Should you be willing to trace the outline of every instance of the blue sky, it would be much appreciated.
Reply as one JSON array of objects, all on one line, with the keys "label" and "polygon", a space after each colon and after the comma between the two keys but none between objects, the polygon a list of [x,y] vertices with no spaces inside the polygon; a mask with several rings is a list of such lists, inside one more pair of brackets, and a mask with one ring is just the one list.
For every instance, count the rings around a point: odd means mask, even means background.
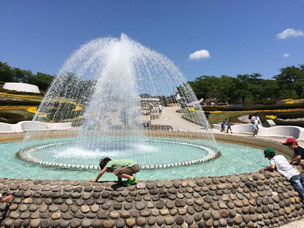
[{"label": "blue sky", "polygon": [[[122,33],[150,48],[165,55],[177,65],[188,80],[192,80],[201,75],[233,75],[258,72],[262,74],[264,78],[270,78],[279,73],[280,68],[291,65],[304,64],[304,1],[300,0],[287,1],[275,0],[260,1],[238,0],[195,1],[167,0],[155,0],[151,1],[133,0],[116,1],[100,0],[54,0],[50,1],[26,0],[0,0],[0,61],[7,62],[11,66],[55,75],[66,59],[83,44],[97,38],[107,36],[118,37]],[[190,59],[189,55],[201,50],[205,50],[192,56],[206,58]],[[285,31],[280,37],[276,36]]]}]

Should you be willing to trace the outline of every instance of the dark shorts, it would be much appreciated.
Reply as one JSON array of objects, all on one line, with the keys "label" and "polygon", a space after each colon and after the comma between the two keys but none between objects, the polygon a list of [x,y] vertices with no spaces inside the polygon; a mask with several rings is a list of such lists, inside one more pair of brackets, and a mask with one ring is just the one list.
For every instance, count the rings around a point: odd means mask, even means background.
[{"label": "dark shorts", "polygon": [[140,169],[138,164],[136,164],[131,167],[123,167],[115,169],[113,172],[116,176],[120,175],[125,174],[131,175],[138,172]]}]

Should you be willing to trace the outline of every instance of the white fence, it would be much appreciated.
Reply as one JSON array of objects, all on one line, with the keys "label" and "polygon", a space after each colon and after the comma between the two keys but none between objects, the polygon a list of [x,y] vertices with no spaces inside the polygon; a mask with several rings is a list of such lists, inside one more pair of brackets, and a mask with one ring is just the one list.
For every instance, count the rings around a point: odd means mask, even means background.
[{"label": "white fence", "polygon": [[[260,125],[259,128],[257,136],[281,136],[292,137],[302,139],[304,139],[304,128],[295,126],[286,126],[288,125],[280,126],[268,127],[264,127]],[[234,133],[253,134],[252,125],[253,124],[236,124],[238,125],[233,125],[231,126],[233,134]],[[212,128],[220,131],[221,129],[221,125],[219,124],[214,124]]]},{"label": "white fence", "polygon": [[22,132],[30,130],[65,130],[73,127],[71,122],[65,123],[45,123],[37,121],[22,121],[16,124],[9,124],[0,122],[0,133],[13,133]]}]

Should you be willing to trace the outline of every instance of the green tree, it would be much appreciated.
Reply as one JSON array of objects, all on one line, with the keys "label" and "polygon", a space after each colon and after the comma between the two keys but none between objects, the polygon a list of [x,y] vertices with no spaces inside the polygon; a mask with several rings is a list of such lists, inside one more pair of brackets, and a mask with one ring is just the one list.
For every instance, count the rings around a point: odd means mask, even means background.
[{"label": "green tree", "polygon": [[304,89],[304,65],[300,65],[299,67],[292,66],[284,67],[286,68],[281,68],[280,71],[281,73],[275,76],[274,77],[281,91],[281,95],[285,97],[293,91],[297,94],[297,98],[302,98],[304,95],[303,91]]},{"label": "green tree", "polygon": [[1,62],[0,63],[0,81],[3,82],[13,82],[14,80],[14,73],[12,67],[10,67],[7,63]]}]

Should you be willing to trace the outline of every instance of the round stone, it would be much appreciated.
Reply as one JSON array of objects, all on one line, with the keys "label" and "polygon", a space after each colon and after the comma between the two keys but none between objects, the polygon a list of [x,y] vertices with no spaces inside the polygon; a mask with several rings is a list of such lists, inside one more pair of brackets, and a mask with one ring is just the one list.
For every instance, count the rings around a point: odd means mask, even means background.
[{"label": "round stone", "polygon": [[82,206],[81,207],[81,211],[84,213],[86,213],[90,211],[90,207],[86,205]]},{"label": "round stone", "polygon": [[149,226],[153,226],[156,222],[156,219],[154,217],[150,217],[148,220],[148,222]]},{"label": "round stone", "polygon": [[131,227],[135,225],[136,223],[136,219],[134,218],[127,218],[126,221],[127,226]]},{"label": "round stone", "polygon": [[219,223],[221,227],[227,227],[227,223],[226,219],[221,218],[220,220],[219,218]]},{"label": "round stone", "polygon": [[166,209],[161,209],[160,212],[160,214],[164,216],[169,214],[169,210],[165,208]]},{"label": "round stone", "polygon": [[165,205],[166,204],[162,201],[160,201],[156,203],[156,207],[159,209],[162,209]]},{"label": "round stone", "polygon": [[42,228],[46,228],[50,227],[51,223],[50,220],[46,219],[42,219],[44,220],[41,220],[41,226]]},{"label": "round stone", "polygon": [[110,218],[115,219],[119,217],[119,215],[120,215],[118,211],[111,211],[109,214]]},{"label": "round stone", "polygon": [[236,215],[234,218],[234,223],[238,225],[240,225],[243,221],[242,216],[240,215]]},{"label": "round stone", "polygon": [[184,218],[182,217],[177,217],[175,220],[176,224],[178,225],[182,225],[184,222]]},{"label": "round stone", "polygon": [[49,206],[49,210],[50,212],[54,212],[58,210],[59,209],[58,206],[54,205],[50,205],[52,206]]},{"label": "round stone", "polygon": [[103,227],[107,228],[111,228],[114,227],[115,223],[115,221],[111,220],[105,220],[103,224]]},{"label": "round stone", "polygon": [[[144,202],[137,202],[136,204],[136,208],[139,210],[141,210],[145,208],[146,207],[146,203]],[[161,200],[160,202],[162,202]],[[161,208],[162,208],[162,207],[161,206]]]},{"label": "round stone", "polygon": [[[21,204],[19,207],[19,211],[23,212],[27,210],[28,208],[28,206],[24,204]],[[4,205],[4,204],[3,203],[3,205]]]},{"label": "round stone", "polygon": [[95,204],[91,206],[91,211],[95,213],[99,211],[99,206]]},{"label": "round stone", "polygon": [[174,222],[174,218],[170,216],[171,217],[165,217],[165,224],[168,225],[172,225]]},{"label": "round stone", "polygon": [[214,220],[218,220],[220,217],[220,213],[217,211],[213,211],[215,210],[211,211],[211,215]]},{"label": "round stone", "polygon": [[61,213],[55,213],[51,215],[51,218],[55,220],[62,218],[61,217]]},{"label": "round stone", "polygon": [[150,216],[151,212],[147,210],[142,210],[140,213],[141,216],[146,217]]},{"label": "round stone", "polygon": [[34,201],[30,198],[26,198],[26,200],[25,198],[23,202],[26,204],[32,204],[33,202]]},{"label": "round stone", "polygon": [[185,218],[185,222],[190,225],[194,223],[194,218],[191,216],[186,216]]},{"label": "round stone", "polygon": [[81,226],[85,228],[86,228],[90,227],[92,223],[91,220],[85,219],[83,221],[82,219]]},{"label": "round stone", "polygon": [[118,228],[125,227],[125,223],[124,220],[121,219],[116,222],[116,227]]},{"label": "round stone", "polygon": [[186,201],[181,199],[177,199],[175,202],[175,206],[178,207],[184,207],[186,205]]},{"label": "round stone", "polygon": [[20,214],[14,211],[13,210],[10,214],[10,218],[15,219],[17,219],[20,215]]},{"label": "round stone", "polygon": [[80,227],[81,221],[82,220],[76,219],[72,219],[71,222],[71,226],[72,228],[76,228]]},{"label": "round stone", "polygon": [[205,226],[208,227],[212,227],[213,225],[213,219],[209,218],[211,219],[209,219],[205,222]]},{"label": "round stone", "polygon": [[30,226],[33,228],[39,227],[41,220],[39,219],[32,219],[30,222]]}]

